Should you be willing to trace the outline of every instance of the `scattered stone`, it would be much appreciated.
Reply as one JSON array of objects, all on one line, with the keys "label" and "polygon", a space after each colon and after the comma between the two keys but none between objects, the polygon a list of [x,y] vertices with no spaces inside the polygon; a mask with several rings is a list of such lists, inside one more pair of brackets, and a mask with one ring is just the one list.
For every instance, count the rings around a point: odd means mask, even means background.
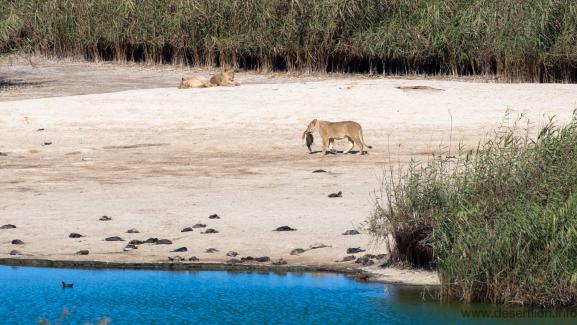
[{"label": "scattered stone", "polygon": [[37,132],[46,130],[44,128],[40,128],[36,130]]},{"label": "scattered stone", "polygon": [[349,255],[344,257],[343,256],[342,262],[346,262],[355,260],[356,257],[353,255]]},{"label": "scattered stone", "polygon": [[155,243],[158,245],[160,245],[165,244],[163,245],[168,245],[172,244],[172,241],[171,241],[167,239],[160,239]]},{"label": "scattered stone", "polygon": [[193,228],[189,227],[186,227],[182,229],[181,232],[189,232],[193,231]]},{"label": "scattered stone", "polygon": [[144,243],[144,242],[140,240],[135,239],[133,240],[132,240],[128,243],[131,245],[140,245]]},{"label": "scattered stone", "polygon": [[305,250],[301,248],[295,248],[297,249],[293,249],[290,253],[290,255],[299,255],[305,252]]},{"label": "scattered stone", "polygon": [[354,248],[348,248],[346,252],[348,253],[346,254],[353,254],[363,252],[366,250],[359,248],[361,247],[356,247]]},{"label": "scattered stone", "polygon": [[4,152],[0,152],[0,156],[8,156],[8,154]]},{"label": "scattered stone", "polygon": [[52,145],[52,142],[45,142],[44,141],[43,146],[47,146]]},{"label": "scattered stone", "polygon": [[76,252],[76,255],[89,255],[89,250],[80,250]]},{"label": "scattered stone", "polygon": [[254,259],[257,262],[268,262],[270,261],[270,257],[266,256],[261,256],[263,257],[258,257]]},{"label": "scattered stone", "polygon": [[112,218],[107,216],[102,216],[102,217],[98,219],[101,221],[108,221],[112,220]]},{"label": "scattered stone", "polygon": [[12,250],[9,254],[14,256],[15,255],[22,255],[22,253],[20,251],[16,250]]},{"label": "scattered stone", "polygon": [[322,169],[316,169],[318,170],[314,170],[313,173],[325,173],[328,172]]},{"label": "scattered stone", "polygon": [[373,254],[365,254],[364,256],[369,258],[372,259],[377,259],[377,256]]},{"label": "scattered stone", "polygon": [[328,247],[332,247],[331,246],[323,244],[324,243],[317,243],[315,244],[309,246],[309,247],[311,250],[316,249],[324,248]]},{"label": "scattered stone", "polygon": [[342,235],[356,235],[360,234],[360,232],[356,230],[349,230],[345,231]]},{"label": "scattered stone", "polygon": [[255,258],[251,256],[246,256],[248,257],[242,257],[241,260],[243,262],[251,261],[255,260]]},{"label": "scattered stone", "polygon": [[76,233],[70,233],[69,236],[69,238],[79,238],[84,237],[83,235]]},{"label": "scattered stone", "polygon": [[205,234],[211,234],[220,233],[216,230],[211,228],[209,228],[205,231],[200,233]]},{"label": "scattered stone", "polygon": [[185,260],[183,257],[179,256],[176,256],[172,257],[168,257],[168,260],[172,262],[179,263]]},{"label": "scattered stone", "polygon": [[194,262],[199,261],[199,258],[195,257],[197,256],[193,256],[191,257],[187,260]]},{"label": "scattered stone", "polygon": [[228,252],[227,252],[226,256],[233,257],[235,257],[239,254],[235,251],[230,251]]},{"label": "scattered stone", "polygon": [[6,224],[1,226],[0,225],[0,229],[12,229],[16,228],[16,226],[12,224]]},{"label": "scattered stone", "polygon": [[215,253],[220,251],[214,248],[209,248],[204,252],[209,253]]},{"label": "scattered stone", "polygon": [[137,229],[133,228],[132,228],[128,230],[127,229],[127,233],[140,233]]},{"label": "scattered stone", "polygon": [[289,226],[281,226],[277,228],[273,231],[295,231],[298,229],[292,228]]},{"label": "scattered stone", "polygon": [[282,258],[279,259],[274,261],[272,261],[272,265],[286,265],[287,263],[287,261]]},{"label": "scattered stone", "polygon": [[375,264],[375,263],[371,258],[367,256],[365,256],[358,258],[355,262],[355,263],[360,264],[364,266],[369,266]]},{"label": "scattered stone", "polygon": [[238,259],[232,258],[234,259],[229,259],[227,262],[227,264],[240,264],[244,262]]},{"label": "scattered stone", "polygon": [[107,241],[123,241],[125,240],[120,237],[116,236],[111,236],[113,237],[109,237],[104,240]]},{"label": "scattered stone", "polygon": [[184,252],[188,251],[187,248],[188,247],[180,247],[176,249],[170,252]]},{"label": "scattered stone", "polygon": [[10,242],[14,245],[23,245],[24,243],[23,241],[18,239],[15,239]]},{"label": "scattered stone", "polygon": [[148,238],[148,239],[143,242],[143,243],[148,244],[157,244],[159,240],[157,239],[159,238]]},{"label": "scattered stone", "polygon": [[339,193],[332,193],[328,195],[329,198],[333,198],[342,197],[342,191],[337,192]]},{"label": "scattered stone", "polygon": [[206,226],[206,224],[196,224],[191,227],[193,228],[205,228]]},{"label": "scattered stone", "polygon": [[221,218],[217,215],[219,214],[213,214],[208,217],[210,219],[219,219]]},{"label": "scattered stone", "polygon": [[135,245],[133,244],[129,244],[124,247],[124,251],[126,251],[138,249],[139,248]]}]

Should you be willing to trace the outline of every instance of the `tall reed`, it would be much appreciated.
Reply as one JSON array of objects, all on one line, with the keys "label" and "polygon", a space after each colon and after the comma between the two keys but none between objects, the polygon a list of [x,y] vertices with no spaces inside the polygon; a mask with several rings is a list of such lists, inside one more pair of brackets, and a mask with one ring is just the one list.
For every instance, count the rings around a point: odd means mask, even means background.
[{"label": "tall reed", "polygon": [[464,75],[492,75],[505,80],[542,81],[577,81],[577,3],[572,0],[497,1],[493,0],[265,0],[6,0],[0,2],[0,47],[2,51],[21,50],[34,51],[58,57],[78,56],[93,60],[132,60],[145,62],[202,65],[228,65],[245,68],[329,71],[354,71],[380,73],[422,73]]},{"label": "tall reed", "polygon": [[498,129],[490,139],[469,152],[464,152],[456,158],[437,158],[424,163],[414,162],[401,172],[388,174],[384,183],[386,196],[377,202],[373,215],[369,220],[369,228],[373,235],[381,237],[391,234],[397,244],[393,252],[394,258],[418,266],[434,266],[438,271],[442,284],[441,295],[445,298],[456,298],[466,301],[488,301],[496,303],[515,303],[551,305],[577,305],[577,194],[577,118],[561,128],[552,122],[543,127],[536,138],[530,137],[528,132],[517,125]]}]

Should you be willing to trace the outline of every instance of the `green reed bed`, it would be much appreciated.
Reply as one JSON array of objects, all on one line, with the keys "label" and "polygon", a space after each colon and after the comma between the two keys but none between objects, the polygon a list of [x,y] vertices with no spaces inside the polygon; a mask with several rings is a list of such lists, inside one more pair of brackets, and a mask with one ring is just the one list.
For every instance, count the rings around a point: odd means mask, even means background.
[{"label": "green reed bed", "polygon": [[93,60],[132,60],[141,62],[204,65],[227,65],[244,68],[387,73],[422,73],[464,75],[492,75],[507,80],[542,81],[577,81],[577,3],[572,0],[539,0],[529,1],[499,0],[178,0],[0,0],[0,51],[30,51],[60,57],[75,56]]},{"label": "green reed bed", "polygon": [[499,128],[490,139],[471,151],[462,153],[455,158],[436,158],[424,163],[413,162],[399,173],[390,171],[384,180],[384,197],[378,200],[373,214],[369,221],[369,230],[380,239],[390,233],[397,244],[393,251],[395,260],[417,266],[436,267],[442,283],[441,294],[442,298],[455,298],[467,301],[488,301],[496,303],[510,303],[556,305],[577,305],[577,118],[568,124],[560,127],[552,122],[546,125],[535,138],[530,137],[527,130],[522,130],[517,126]]}]

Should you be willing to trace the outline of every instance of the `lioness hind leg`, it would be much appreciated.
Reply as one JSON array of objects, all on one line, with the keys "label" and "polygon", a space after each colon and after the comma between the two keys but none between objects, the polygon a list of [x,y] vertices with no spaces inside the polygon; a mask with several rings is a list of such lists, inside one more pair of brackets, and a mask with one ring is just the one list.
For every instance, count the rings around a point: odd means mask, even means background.
[{"label": "lioness hind leg", "polygon": [[349,148],[342,153],[344,154],[348,154],[353,148],[355,143],[354,142],[352,138],[351,137],[347,137],[347,138],[349,142]]},{"label": "lioness hind leg", "polygon": [[360,151],[360,154],[363,155],[364,155],[364,145],[360,137],[358,136],[354,136],[353,139],[354,144],[356,144]]}]

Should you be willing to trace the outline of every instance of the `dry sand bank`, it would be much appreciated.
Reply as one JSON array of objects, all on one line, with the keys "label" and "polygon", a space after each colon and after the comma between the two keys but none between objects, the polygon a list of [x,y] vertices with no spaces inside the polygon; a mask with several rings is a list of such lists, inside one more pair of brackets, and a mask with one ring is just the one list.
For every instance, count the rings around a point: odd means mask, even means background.
[{"label": "dry sand bank", "polygon": [[[16,249],[24,254],[20,257],[60,260],[89,260],[133,263],[166,261],[168,256],[196,256],[203,262],[221,263],[230,259],[225,253],[232,250],[243,256],[269,256],[273,259],[283,258],[295,266],[358,266],[351,262],[339,263],[349,247],[363,247],[370,253],[383,253],[386,247],[371,242],[367,234],[344,236],[343,231],[360,227],[372,208],[371,193],[379,187],[379,176],[387,163],[406,162],[410,157],[425,158],[452,142],[454,148],[460,141],[471,148],[503,120],[507,109],[513,118],[523,113],[536,125],[544,123],[547,116],[554,115],[561,121],[568,120],[577,104],[577,87],[573,85],[506,84],[388,79],[337,79],[302,81],[277,76],[278,83],[268,83],[251,75],[238,74],[241,87],[180,90],[171,87],[71,96],[17,100],[16,94],[0,93],[0,132],[0,172],[0,224],[14,224],[18,228],[0,230],[0,258],[7,258],[10,251]],[[374,146],[368,155],[309,155],[299,136],[312,118],[331,120],[356,120],[363,125],[366,142]],[[438,282],[434,273],[391,269],[377,270],[385,281],[427,284]],[[169,238],[173,245],[142,245],[136,250],[124,252],[123,248],[130,239]],[[445,91],[404,91],[394,87],[415,84],[431,86]],[[201,234],[202,229],[181,233],[180,229],[198,223],[217,230],[217,234]],[[289,254],[293,248],[307,248],[318,243],[329,245],[295,256]],[[290,232],[274,232],[275,228],[285,224],[298,230]],[[127,242],[106,242],[103,238],[121,236]],[[164,79],[151,78],[149,83],[166,87]],[[330,199],[327,194],[343,190],[343,197]],[[173,253],[169,251],[182,246],[188,247],[187,253]],[[86,236],[78,239],[67,238],[72,231]],[[74,255],[81,248],[91,251],[87,256]],[[12,239],[21,239],[25,245],[11,245]],[[112,217],[112,221],[98,221],[103,214]],[[127,234],[128,228],[137,228],[141,233]],[[18,90],[24,98],[30,96],[24,88]],[[216,212],[222,219],[207,219]],[[220,252],[206,253],[207,248],[216,248]],[[322,168],[329,173],[311,173]],[[346,148],[346,143],[337,143],[338,148]]]}]

